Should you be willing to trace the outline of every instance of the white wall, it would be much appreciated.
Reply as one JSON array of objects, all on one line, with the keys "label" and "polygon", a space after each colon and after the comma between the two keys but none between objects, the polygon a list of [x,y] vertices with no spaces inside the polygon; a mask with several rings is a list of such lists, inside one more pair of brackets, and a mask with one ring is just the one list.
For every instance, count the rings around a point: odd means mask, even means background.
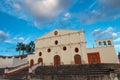
[{"label": "white wall", "polygon": [[[63,62],[65,64],[72,64],[70,63],[74,61],[74,56],[77,54],[79,54],[80,55],[82,59],[82,63],[88,63],[87,57],[86,54],[86,45],[84,37],[84,31],[73,31],[69,30],[71,31],[67,30],[56,30],[58,31],[58,35],[54,35],[54,31],[51,32],[40,38],[36,39],[35,44],[35,54],[33,55],[29,55],[28,58],[29,62],[32,58],[36,64],[38,62],[38,58],[41,58],[39,57],[43,58],[43,63],[47,64],[45,65],[50,65],[51,63],[54,64],[54,57],[55,55],[59,55],[61,58],[61,62]],[[77,48],[75,47],[79,48],[79,52],[77,53],[75,53],[74,49]],[[65,51],[63,51],[63,46],[66,46],[67,48],[67,50]],[[48,53],[47,50],[49,47],[51,50],[52,51]],[[57,46],[56,44],[55,46],[55,40],[59,41],[58,42]],[[42,52],[42,56],[39,56],[39,52]]]},{"label": "white wall", "polygon": [[14,67],[24,64],[28,62],[27,58],[22,58],[24,59],[18,58],[14,58],[16,57],[9,58],[7,57],[4,59],[0,57],[0,68],[10,67]]},{"label": "white wall", "polygon": [[13,58],[12,68],[13,67],[18,66],[24,64],[26,64],[28,62],[27,58],[22,58],[24,59],[18,58]]},{"label": "white wall", "polygon": [[6,59],[0,58],[0,68],[3,68],[11,66],[13,61],[13,58],[4,58]]},{"label": "white wall", "polygon": [[115,49],[114,51],[114,46],[110,46],[106,47],[101,47],[93,48],[89,48],[87,49],[87,53],[95,52],[99,52],[100,56],[101,63],[118,63],[118,59],[116,58]]}]

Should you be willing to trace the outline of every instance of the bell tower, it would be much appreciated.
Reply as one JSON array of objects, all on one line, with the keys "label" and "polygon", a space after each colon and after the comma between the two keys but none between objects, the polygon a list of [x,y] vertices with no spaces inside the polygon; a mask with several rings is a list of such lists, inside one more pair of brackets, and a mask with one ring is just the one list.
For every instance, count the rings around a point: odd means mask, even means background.
[{"label": "bell tower", "polygon": [[114,46],[112,38],[106,38],[108,39],[96,40],[96,43],[97,47],[105,47]]}]

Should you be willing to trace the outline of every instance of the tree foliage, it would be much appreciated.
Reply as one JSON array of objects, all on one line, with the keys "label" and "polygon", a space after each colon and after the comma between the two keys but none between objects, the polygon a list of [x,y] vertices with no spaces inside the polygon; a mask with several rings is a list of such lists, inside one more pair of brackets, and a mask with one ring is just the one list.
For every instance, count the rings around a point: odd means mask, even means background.
[{"label": "tree foliage", "polygon": [[35,46],[34,41],[29,42],[31,43],[25,44],[21,42],[17,43],[16,47],[16,51],[20,53],[19,54],[20,56],[21,52],[23,56],[25,51],[27,54],[33,54],[34,52]]}]

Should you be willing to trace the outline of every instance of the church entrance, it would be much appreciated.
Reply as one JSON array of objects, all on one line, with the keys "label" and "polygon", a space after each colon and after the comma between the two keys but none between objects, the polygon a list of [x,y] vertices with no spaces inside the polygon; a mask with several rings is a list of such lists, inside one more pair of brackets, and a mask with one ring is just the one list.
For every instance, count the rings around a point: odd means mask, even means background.
[{"label": "church entrance", "polygon": [[77,53],[74,57],[75,64],[81,64],[81,56],[78,54]]},{"label": "church entrance", "polygon": [[32,58],[30,61],[30,66],[31,68],[34,64],[34,60]]},{"label": "church entrance", "polygon": [[60,56],[59,55],[55,55],[54,58],[54,65],[60,65]]},{"label": "church entrance", "polygon": [[38,58],[38,64],[43,62],[43,59],[42,58]]},{"label": "church entrance", "polygon": [[89,64],[94,64],[101,63],[100,58],[100,56],[98,52],[94,53],[90,53],[86,54],[88,55],[88,60]]}]

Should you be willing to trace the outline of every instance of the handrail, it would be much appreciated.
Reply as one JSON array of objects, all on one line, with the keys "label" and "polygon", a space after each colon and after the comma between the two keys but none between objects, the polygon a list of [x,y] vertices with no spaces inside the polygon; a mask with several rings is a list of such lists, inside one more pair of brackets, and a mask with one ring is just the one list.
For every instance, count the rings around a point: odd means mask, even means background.
[{"label": "handrail", "polygon": [[34,70],[39,66],[41,65],[37,63],[33,65],[35,66],[32,67],[32,70]]},{"label": "handrail", "polygon": [[28,64],[28,62],[14,67],[7,67],[7,69],[11,70],[19,67],[24,65]]},{"label": "handrail", "polygon": [[24,64],[26,65],[23,65],[19,67],[17,67],[11,70],[9,70],[5,73],[9,74],[17,71],[28,67],[28,64]]}]

